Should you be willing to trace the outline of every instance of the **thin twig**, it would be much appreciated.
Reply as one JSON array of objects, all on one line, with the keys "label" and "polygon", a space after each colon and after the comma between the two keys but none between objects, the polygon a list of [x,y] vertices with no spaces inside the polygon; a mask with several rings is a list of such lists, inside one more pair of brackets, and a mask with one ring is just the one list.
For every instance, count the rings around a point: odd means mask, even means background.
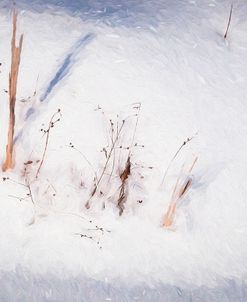
[{"label": "thin twig", "polygon": [[[114,169],[115,165],[116,153],[116,148],[114,148],[113,153],[112,168],[108,179],[108,183],[109,183],[113,174]],[[114,141],[114,123],[110,120],[111,137],[111,142],[113,145]],[[119,129],[118,122],[117,120],[116,133],[116,137],[119,137],[119,132],[118,127]]]},{"label": "thin twig", "polygon": [[35,204],[32,192],[30,183],[26,178],[26,183],[27,183],[26,187],[28,188],[29,193],[28,197],[29,196],[33,204]]},{"label": "thin twig", "polygon": [[231,6],[229,16],[228,22],[225,34],[224,35],[224,39],[226,39],[230,25],[232,16],[233,8],[233,4],[231,4]]},{"label": "thin twig", "polygon": [[44,162],[45,157],[47,150],[49,141],[50,133],[51,128],[53,128],[54,124],[61,119],[57,119],[56,121],[53,121],[54,117],[58,114],[60,114],[61,117],[60,109],[58,109],[58,111],[53,114],[50,120],[49,125],[47,130],[44,130],[44,135],[46,135],[45,147],[42,155],[42,159],[41,160],[38,168],[36,173],[36,177],[37,179],[40,172],[42,166]]},{"label": "thin twig", "polygon": [[112,144],[106,160],[105,164],[98,180],[95,185],[94,189],[89,199],[85,205],[86,208],[90,208],[90,202],[92,198],[95,194],[96,193],[99,186],[107,168],[109,162],[111,158],[113,152],[117,143],[122,130],[125,124],[125,120],[123,120],[118,134],[115,138]]},{"label": "thin twig", "polygon": [[34,204],[34,200],[31,188],[31,185],[27,177],[25,180],[25,184],[19,182],[9,178],[5,178],[7,179],[4,179],[4,181],[9,181],[13,183],[17,184],[21,186],[23,186],[28,189],[28,192],[27,197],[23,198],[20,198],[13,195],[9,195],[10,197],[17,198],[21,201],[26,199],[29,198],[30,198],[33,204]]},{"label": "thin twig", "polygon": [[29,196],[24,197],[20,197],[12,195],[8,195],[8,197],[14,198],[19,200],[21,202],[29,198]]},{"label": "thin twig", "polygon": [[138,125],[139,121],[140,112],[141,110],[141,105],[143,104],[139,103],[135,103],[138,105],[135,107],[134,108],[138,110],[137,114],[136,115],[136,121],[133,134],[132,139],[129,150],[129,154],[128,157],[132,156],[131,155],[131,149],[133,148],[134,144],[134,142],[135,138]]},{"label": "thin twig", "polygon": [[77,148],[71,143],[69,144],[71,145],[67,146],[73,149],[79,153],[88,164],[92,170],[94,174],[96,182],[97,182],[97,174],[93,166],[84,154]]},{"label": "thin twig", "polygon": [[176,158],[184,146],[188,144],[197,134],[197,132],[195,135],[189,138],[187,138],[187,140],[183,142],[179,148],[174,155],[169,163],[169,164],[164,174],[161,184],[161,186],[163,186],[165,179],[170,168],[172,163],[173,163]]}]

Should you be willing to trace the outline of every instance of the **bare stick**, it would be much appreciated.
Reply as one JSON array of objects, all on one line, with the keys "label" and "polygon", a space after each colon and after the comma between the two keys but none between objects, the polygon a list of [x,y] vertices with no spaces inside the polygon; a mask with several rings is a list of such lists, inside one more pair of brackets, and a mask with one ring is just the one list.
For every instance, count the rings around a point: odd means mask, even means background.
[{"label": "bare stick", "polygon": [[233,8],[233,4],[231,4],[230,12],[227,26],[226,31],[224,35],[224,39],[226,39],[230,25],[231,21]]},{"label": "bare stick", "polygon": [[14,9],[13,16],[13,27],[11,47],[11,70],[9,76],[9,121],[8,138],[8,142],[6,148],[6,158],[2,168],[4,172],[5,171],[13,167],[13,151],[14,139],[15,117],[15,106],[16,100],[17,84],[19,69],[21,55],[23,40],[23,35],[21,35],[19,42],[19,47],[16,47],[16,34],[17,14]]}]

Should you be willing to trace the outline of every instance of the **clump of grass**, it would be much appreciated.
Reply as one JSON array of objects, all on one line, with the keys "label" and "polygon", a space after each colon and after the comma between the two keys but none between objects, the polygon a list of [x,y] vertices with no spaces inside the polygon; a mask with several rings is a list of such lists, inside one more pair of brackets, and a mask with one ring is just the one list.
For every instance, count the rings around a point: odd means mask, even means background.
[{"label": "clump of grass", "polygon": [[[112,134],[111,139],[111,145],[108,152],[105,147],[102,149],[105,154],[106,158],[105,163],[99,177],[96,177],[96,183],[94,184],[94,188],[92,192],[88,201],[86,202],[85,206],[88,210],[90,207],[90,202],[98,190],[99,187],[105,174],[108,167],[113,156],[114,156],[115,159],[114,152],[116,147],[119,140],[125,124],[125,120],[124,121],[123,119],[120,127],[116,133],[115,136]],[[113,123],[110,119],[111,128],[112,130],[114,125]],[[113,129],[112,132],[113,133]]]},{"label": "clump of grass", "polygon": [[17,20],[17,14],[14,9],[13,16],[13,27],[11,47],[11,70],[9,76],[9,119],[8,136],[8,140],[6,148],[6,158],[2,168],[4,172],[5,171],[13,167],[13,158],[14,140],[15,118],[15,108],[16,100],[17,84],[18,78],[19,68],[21,57],[22,48],[23,40],[23,33],[20,37],[19,42],[19,47],[16,46],[16,42]]},{"label": "clump of grass", "polygon": [[183,167],[174,187],[170,203],[167,211],[164,218],[163,223],[163,227],[167,228],[171,227],[174,223],[176,212],[178,206],[178,202],[184,197],[189,190],[192,185],[192,178],[190,177],[190,173],[191,173],[199,157],[195,157],[192,162],[186,169],[183,165]]},{"label": "clump of grass", "polygon": [[[117,120],[107,119],[107,123],[109,126],[109,141],[108,146],[102,148],[101,152],[105,155],[105,162],[100,174],[95,177],[96,181],[89,198],[85,205],[86,209],[90,209],[92,198],[99,192],[101,197],[106,198],[107,194],[112,188],[114,192],[113,195],[109,194],[107,198],[117,204],[119,211],[119,215],[122,215],[124,209],[124,205],[127,199],[128,193],[128,180],[131,174],[132,165],[131,160],[133,149],[144,145],[139,145],[135,142],[135,138],[138,124],[141,107],[141,103],[134,103],[132,108],[134,113],[121,120],[117,114]],[[133,124],[133,118],[135,122],[133,130],[133,134],[129,135],[128,126]],[[113,184],[116,181],[120,181],[120,185],[115,191]],[[101,111],[101,106],[96,109]],[[105,114],[102,110],[102,113],[105,118]]]}]

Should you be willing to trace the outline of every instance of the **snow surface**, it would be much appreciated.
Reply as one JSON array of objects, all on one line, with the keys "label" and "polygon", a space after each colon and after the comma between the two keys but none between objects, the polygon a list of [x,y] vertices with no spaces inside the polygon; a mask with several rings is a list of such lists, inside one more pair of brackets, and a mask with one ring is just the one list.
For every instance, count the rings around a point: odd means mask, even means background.
[{"label": "snow surface", "polygon": [[[8,178],[0,183],[1,210],[0,215],[0,239],[1,301],[108,301],[186,301],[242,301],[246,299],[247,212],[246,141],[247,19],[247,4],[245,0],[233,1],[233,15],[227,39],[223,39],[229,15],[231,1],[203,0],[153,1],[68,1],[36,1],[18,0],[18,33],[24,33],[24,44],[19,76],[16,117],[15,169],[0,176]],[[1,63],[0,88],[0,159],[3,163],[7,138],[8,106],[8,76],[10,65],[11,17],[12,2],[2,0],[0,6],[0,57]],[[173,230],[165,230],[161,224],[169,204],[173,187],[183,164],[193,156],[199,156],[193,174],[193,185],[178,209]],[[95,174],[101,175],[105,161],[103,149],[111,144],[111,119],[114,124],[114,131],[125,122],[115,155],[114,166],[109,165],[100,185],[100,191],[91,198]],[[128,197],[121,218],[116,203],[121,183],[119,177],[130,151],[132,168],[128,183]],[[61,118],[51,130],[46,156],[37,179],[35,177],[44,149],[46,136],[40,129],[47,129],[51,116],[61,108]],[[184,147],[170,168],[163,184],[162,179],[172,158],[184,140],[195,135],[194,139]],[[25,178],[29,179],[34,205],[25,184]],[[141,104],[137,127],[135,132],[139,104]],[[90,199],[90,209],[85,209],[85,203]],[[126,150],[133,142],[139,146]],[[24,167],[29,170],[24,178]],[[23,165],[31,160],[33,164]]]}]

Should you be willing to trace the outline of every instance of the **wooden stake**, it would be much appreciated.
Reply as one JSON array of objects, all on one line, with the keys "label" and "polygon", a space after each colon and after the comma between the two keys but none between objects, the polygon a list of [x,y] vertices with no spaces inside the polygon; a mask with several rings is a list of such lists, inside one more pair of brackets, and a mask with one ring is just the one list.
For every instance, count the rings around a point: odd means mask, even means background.
[{"label": "wooden stake", "polygon": [[19,47],[16,47],[16,34],[17,14],[15,10],[13,13],[13,27],[11,47],[11,70],[9,76],[9,123],[8,136],[8,140],[6,148],[6,158],[2,168],[4,172],[9,169],[13,168],[13,151],[14,139],[15,117],[15,106],[16,100],[17,84],[19,69],[21,55],[23,40],[23,35],[21,35],[19,42]]}]

